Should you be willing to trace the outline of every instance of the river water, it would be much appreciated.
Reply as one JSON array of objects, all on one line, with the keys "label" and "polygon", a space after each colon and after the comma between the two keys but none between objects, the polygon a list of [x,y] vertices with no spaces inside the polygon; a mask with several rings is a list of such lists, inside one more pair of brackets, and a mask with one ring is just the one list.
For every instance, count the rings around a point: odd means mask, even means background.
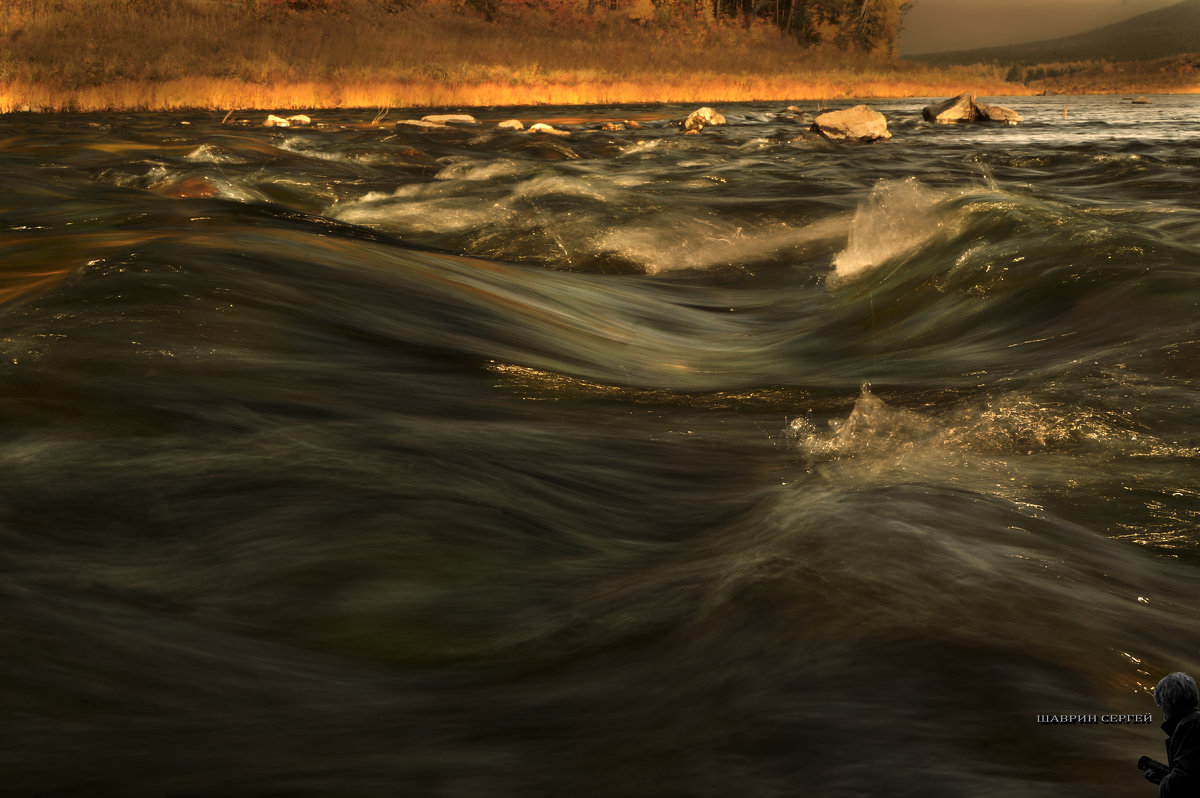
[{"label": "river water", "polygon": [[[0,115],[0,631],[0,774],[11,795],[670,796],[1123,796],[1147,793],[1135,759],[1164,756],[1149,689],[1165,672],[1200,670],[1200,99],[1008,98],[1027,121],[1018,127],[934,127],[919,118],[924,100],[876,101],[894,136],[877,144],[827,142],[768,103],[722,106],[730,125],[685,137],[674,123],[696,106],[485,109],[478,125],[435,130],[372,123],[372,111],[313,112],[314,128],[268,128],[197,114]],[[1153,724],[1044,724],[1037,715],[1154,713]],[[507,117],[557,123],[570,138],[496,130]],[[599,123],[625,118],[643,127],[607,133]]]}]

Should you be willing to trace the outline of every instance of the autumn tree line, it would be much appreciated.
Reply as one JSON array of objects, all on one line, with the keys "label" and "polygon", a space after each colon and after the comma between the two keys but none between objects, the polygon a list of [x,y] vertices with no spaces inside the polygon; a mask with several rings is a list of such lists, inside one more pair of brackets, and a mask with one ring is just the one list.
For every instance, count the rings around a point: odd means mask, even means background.
[{"label": "autumn tree line", "polygon": [[[893,57],[905,15],[913,4],[908,0],[452,0],[452,4],[463,14],[476,14],[489,21],[497,21],[527,8],[547,11],[566,20],[579,15],[590,17],[602,9],[609,12],[628,12],[630,16],[651,25],[687,17],[695,19],[706,17],[714,21],[739,24],[748,28],[757,23],[771,24],[805,48],[826,45],[844,50]],[[342,11],[364,3],[396,14],[424,0],[244,0],[247,6],[295,12],[314,11]]]},{"label": "autumn tree line", "polygon": [[713,16],[718,19],[740,17],[747,26],[755,19],[768,20],[802,45],[811,46],[829,42],[841,49],[894,55],[904,16],[913,4],[906,0],[711,0]]}]

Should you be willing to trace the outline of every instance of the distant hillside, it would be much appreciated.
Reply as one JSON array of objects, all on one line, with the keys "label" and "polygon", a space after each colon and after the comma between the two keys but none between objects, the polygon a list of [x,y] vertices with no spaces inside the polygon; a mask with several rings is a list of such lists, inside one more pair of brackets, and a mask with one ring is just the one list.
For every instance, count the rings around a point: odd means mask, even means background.
[{"label": "distant hillside", "polygon": [[1184,0],[1178,4],[1144,14],[1113,24],[1075,35],[1042,41],[1005,46],[914,55],[910,59],[940,66],[960,64],[987,64],[1018,65],[1076,61],[1141,61],[1200,51],[1200,0]]}]

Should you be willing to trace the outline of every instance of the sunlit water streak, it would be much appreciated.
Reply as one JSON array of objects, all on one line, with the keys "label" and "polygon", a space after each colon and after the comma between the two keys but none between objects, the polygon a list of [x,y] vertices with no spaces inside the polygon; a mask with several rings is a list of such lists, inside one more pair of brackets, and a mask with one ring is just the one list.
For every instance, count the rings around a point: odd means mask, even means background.
[{"label": "sunlit water streak", "polygon": [[[368,126],[361,112],[314,113],[322,128],[263,129],[180,115],[0,116],[0,435],[0,580],[5,791],[58,795],[518,795],[1127,796],[1144,787],[1132,762],[1162,750],[1157,726],[1044,726],[1037,714],[1154,712],[1147,690],[1166,671],[1196,670],[1200,430],[1200,106],[1193,97],[1158,97],[1147,107],[1111,98],[1011,98],[1028,122],[1019,127],[933,127],[920,120],[921,100],[879,102],[895,138],[875,145],[831,144],[766,104],[724,107],[731,125],[684,137],[673,123],[691,108],[492,109],[476,125],[440,131]],[[494,122],[516,116],[571,128],[569,139],[494,130]],[[640,119],[642,130],[600,131],[608,119]]]}]

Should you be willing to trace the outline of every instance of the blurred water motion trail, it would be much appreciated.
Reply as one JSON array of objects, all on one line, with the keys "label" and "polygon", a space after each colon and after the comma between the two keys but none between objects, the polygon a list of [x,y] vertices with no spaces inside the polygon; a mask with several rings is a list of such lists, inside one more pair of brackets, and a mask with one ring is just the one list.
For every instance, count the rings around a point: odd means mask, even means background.
[{"label": "blurred water motion trail", "polygon": [[[1194,97],[1163,97],[1136,109],[1113,98],[1041,98],[1010,100],[1029,121],[1018,128],[935,128],[919,120],[922,100],[879,102],[895,138],[878,145],[831,144],[766,104],[723,107],[730,125],[680,136],[681,107],[493,110],[476,127],[369,128],[359,112],[313,114],[324,127],[263,130],[178,115],[0,116],[0,629],[3,635],[0,773],[14,795],[518,795],[1127,796],[1138,789],[1137,756],[1162,754],[1158,725],[1040,726],[1038,714],[1156,713],[1148,689],[1167,671],[1200,669],[1200,535],[1200,107]],[[496,130],[499,119],[568,118],[569,139]],[[642,130],[602,131],[604,120],[637,118]]]}]

